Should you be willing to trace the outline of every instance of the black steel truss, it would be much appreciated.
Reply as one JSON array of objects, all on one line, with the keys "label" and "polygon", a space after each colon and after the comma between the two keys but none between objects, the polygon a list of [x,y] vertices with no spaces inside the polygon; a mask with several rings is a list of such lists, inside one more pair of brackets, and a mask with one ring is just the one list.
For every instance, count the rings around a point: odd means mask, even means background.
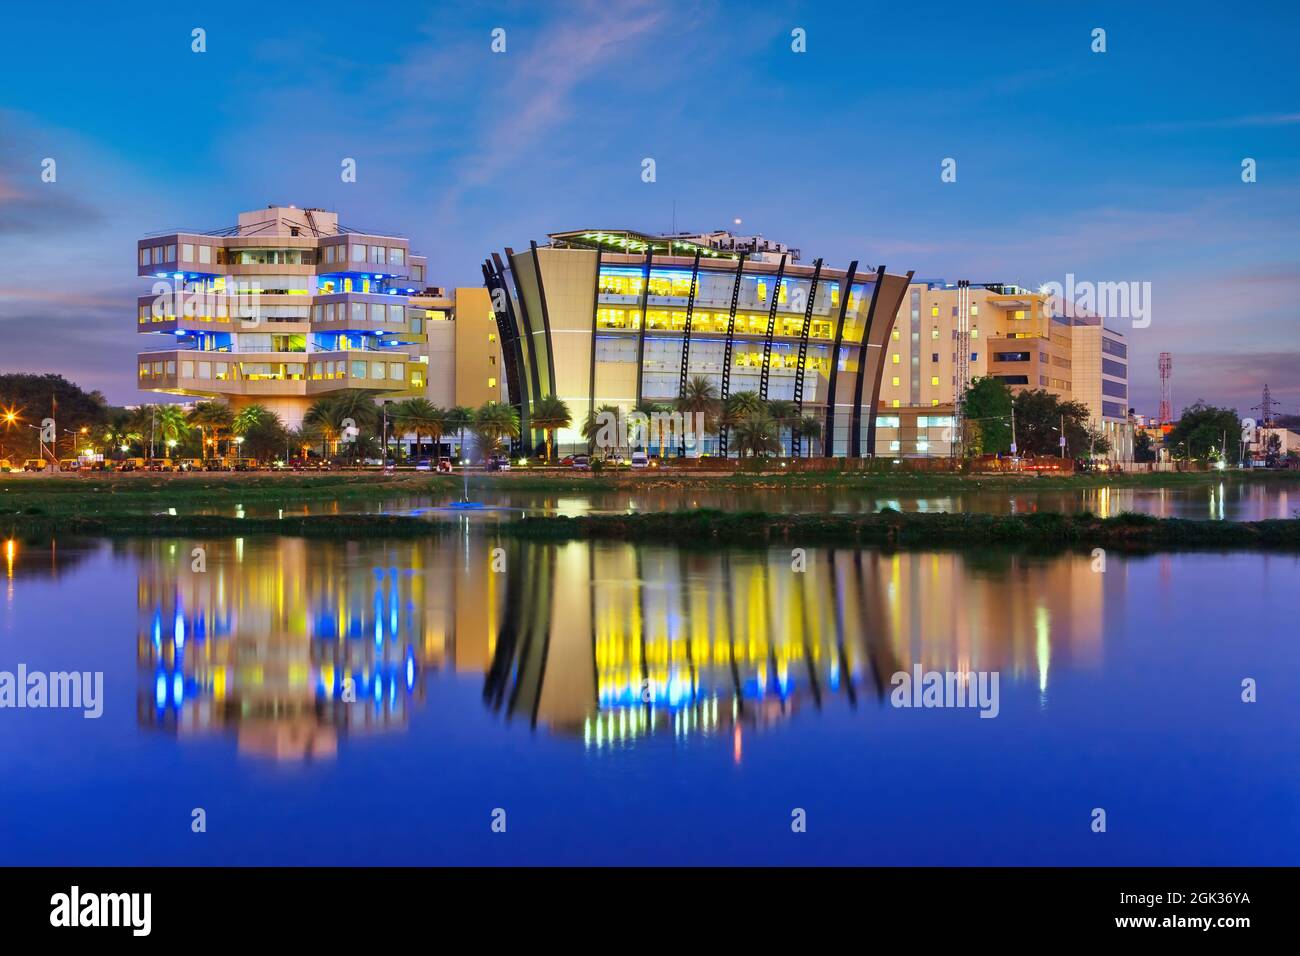
[{"label": "black steel truss", "polygon": [[797,425],[802,413],[805,370],[811,321],[813,314],[823,260],[819,258],[814,263],[814,271],[811,281],[807,304],[801,330],[794,388],[794,401],[796,409],[796,419],[795,426],[792,430],[792,442],[791,449],[792,457],[798,458],[801,454],[801,437]]}]

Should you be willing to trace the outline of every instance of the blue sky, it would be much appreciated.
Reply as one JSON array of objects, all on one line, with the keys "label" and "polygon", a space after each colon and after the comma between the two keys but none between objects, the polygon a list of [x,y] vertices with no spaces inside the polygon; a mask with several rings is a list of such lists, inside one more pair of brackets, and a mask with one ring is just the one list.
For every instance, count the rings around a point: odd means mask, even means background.
[{"label": "blue sky", "polygon": [[[1157,352],[1173,351],[1175,406],[1203,397],[1248,412],[1266,380],[1289,413],[1300,410],[1300,85],[1295,61],[1300,14],[1292,3],[708,3],[606,2],[214,5],[25,4],[8,9],[0,39],[0,371],[55,370],[120,402],[135,402],[133,299],[148,287],[134,276],[134,241],[144,233],[177,227],[212,229],[268,202],[336,208],[345,225],[403,233],[428,257],[435,284],[478,284],[477,263],[491,251],[578,227],[672,228],[702,229],[741,225],[842,266],[853,258],[922,276],[1038,284],[1076,280],[1153,283],[1151,327],[1125,330],[1131,344],[1132,405],[1155,412]],[[40,182],[42,158],[57,159],[58,182]],[[192,28],[207,30],[207,53],[191,53]],[[340,181],[342,158],[357,160],[357,183]],[[943,158],[957,159],[957,182],[939,181]],[[1244,157],[1258,161],[1258,182],[1240,181]],[[807,53],[791,52],[791,29],[806,30]],[[491,30],[506,29],[506,53],[491,53]],[[1091,31],[1105,28],[1107,52],[1091,52]],[[655,158],[657,182],[641,181],[643,158]]]}]

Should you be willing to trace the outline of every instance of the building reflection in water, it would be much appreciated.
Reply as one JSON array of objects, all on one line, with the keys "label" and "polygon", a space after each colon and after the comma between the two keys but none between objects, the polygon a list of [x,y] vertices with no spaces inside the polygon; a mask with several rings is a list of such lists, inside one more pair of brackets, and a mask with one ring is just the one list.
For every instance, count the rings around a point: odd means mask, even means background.
[{"label": "building reflection in water", "polygon": [[271,538],[206,542],[206,571],[191,571],[193,541],[139,541],[122,544],[139,559],[140,722],[180,734],[233,732],[242,751],[286,759],[333,756],[341,736],[402,729],[444,671],[462,679],[481,674],[483,704],[503,718],[571,737],[597,752],[656,734],[679,738],[722,734],[740,760],[744,735],[784,721],[800,710],[878,705],[899,670],[1000,671],[1003,688],[1032,683],[1046,702],[1053,672],[1099,662],[1106,599],[1123,596],[1124,562],[1096,574],[1087,555],[1036,557],[1003,552],[901,553],[831,548],[807,549],[805,570],[794,571],[790,549],[703,551],[620,543],[504,544],[506,571],[494,573],[490,539],[471,535],[460,539],[339,543]]}]

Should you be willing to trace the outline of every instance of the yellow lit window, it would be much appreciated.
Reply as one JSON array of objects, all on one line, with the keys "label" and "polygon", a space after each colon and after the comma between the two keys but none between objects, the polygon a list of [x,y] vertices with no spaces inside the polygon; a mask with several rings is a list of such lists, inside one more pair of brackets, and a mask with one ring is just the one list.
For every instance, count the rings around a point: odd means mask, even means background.
[{"label": "yellow lit window", "polygon": [[939,400],[936,398],[931,400],[931,404],[932,406],[936,406],[939,404]]},{"label": "yellow lit window", "polygon": [[488,388],[495,388],[497,384],[497,379],[494,377],[488,377]]},{"label": "yellow lit window", "polygon": [[932,328],[932,339],[935,340],[939,339],[939,328]]},{"label": "yellow lit window", "polygon": [[971,338],[978,338],[979,334],[978,328],[973,328],[971,331]]},{"label": "yellow lit window", "polygon": [[766,282],[761,281],[757,283],[757,297],[758,301],[766,301],[767,289]]},{"label": "yellow lit window", "polygon": [[838,287],[831,287],[831,304],[837,306],[839,303],[839,291]]},{"label": "yellow lit window", "polygon": [[898,341],[900,338],[900,333],[899,329],[895,328],[892,332],[892,337],[894,341]]},{"label": "yellow lit window", "polygon": [[932,376],[930,382],[931,386],[939,386],[939,380],[938,376]]},{"label": "yellow lit window", "polygon": [[496,342],[496,333],[488,333],[488,342],[492,343]]},{"label": "yellow lit window", "polygon": [[892,376],[892,385],[896,387],[900,385],[900,378],[897,376]]},{"label": "yellow lit window", "polygon": [[939,307],[936,305],[931,307],[931,314],[932,318],[937,318],[939,315]]},{"label": "yellow lit window", "polygon": [[900,364],[900,353],[893,353],[891,361],[894,365]]},{"label": "yellow lit window", "polygon": [[892,407],[896,408],[900,407],[900,400],[896,399],[895,398],[892,402]]},{"label": "yellow lit window", "polygon": [[788,298],[788,290],[786,281],[782,281],[778,294],[778,301],[783,304],[787,302]]},{"label": "yellow lit window", "polygon": [[970,307],[970,316],[977,316],[979,313],[979,308],[977,304],[972,304]]},{"label": "yellow lit window", "polygon": [[1019,320],[1023,320],[1025,317],[1025,310],[1015,310],[1013,314],[1014,319]]}]

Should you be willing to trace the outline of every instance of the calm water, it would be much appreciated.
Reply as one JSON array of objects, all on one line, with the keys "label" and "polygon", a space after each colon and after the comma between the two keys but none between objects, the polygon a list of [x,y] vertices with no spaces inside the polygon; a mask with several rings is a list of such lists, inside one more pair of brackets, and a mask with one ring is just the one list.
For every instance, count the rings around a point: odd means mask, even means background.
[{"label": "calm water", "polygon": [[[639,491],[545,492],[512,489],[507,482],[469,489],[470,498],[485,505],[482,518],[517,518],[521,513],[576,516],[584,514],[674,510],[684,508],[746,509],[780,513],[797,512],[873,513],[887,507],[909,512],[972,512],[1008,514],[1042,511],[1070,513],[1088,511],[1105,517],[1130,510],[1165,517],[1246,521],[1300,516],[1300,490],[1281,483],[1224,482],[1196,489],[1093,489],[1058,491],[972,491],[928,496],[870,493],[839,489],[756,489],[743,492],[648,488]],[[366,500],[301,502],[287,498],[282,502],[205,507],[179,506],[178,511],[252,516],[360,512],[411,514],[442,518],[463,493],[436,496],[403,496]]]},{"label": "calm water", "polygon": [[[0,709],[0,863],[760,863],[1295,864],[1300,861],[1300,654],[1294,625],[1300,566],[1297,556],[1188,554],[1127,560],[1113,553],[1099,574],[1089,558],[813,549],[797,574],[788,551],[690,551],[620,544],[506,545],[493,573],[492,542],[476,535],[431,542],[320,543],[288,540],[14,543],[0,552],[0,669],[104,671],[104,716],[90,721],[73,711]],[[973,709],[900,709],[889,705],[889,676],[919,664],[925,669],[999,672],[999,716],[982,720]],[[1259,680],[1258,703],[1239,701],[1243,677]],[[1089,831],[1094,807],[1108,811],[1108,833]],[[192,808],[207,810],[207,833],[190,832]],[[807,811],[807,833],[791,833],[792,809]],[[489,831],[494,808],[506,810],[507,833]],[[193,547],[206,547],[206,572],[191,571]],[[341,699],[350,674],[357,700]]]}]

